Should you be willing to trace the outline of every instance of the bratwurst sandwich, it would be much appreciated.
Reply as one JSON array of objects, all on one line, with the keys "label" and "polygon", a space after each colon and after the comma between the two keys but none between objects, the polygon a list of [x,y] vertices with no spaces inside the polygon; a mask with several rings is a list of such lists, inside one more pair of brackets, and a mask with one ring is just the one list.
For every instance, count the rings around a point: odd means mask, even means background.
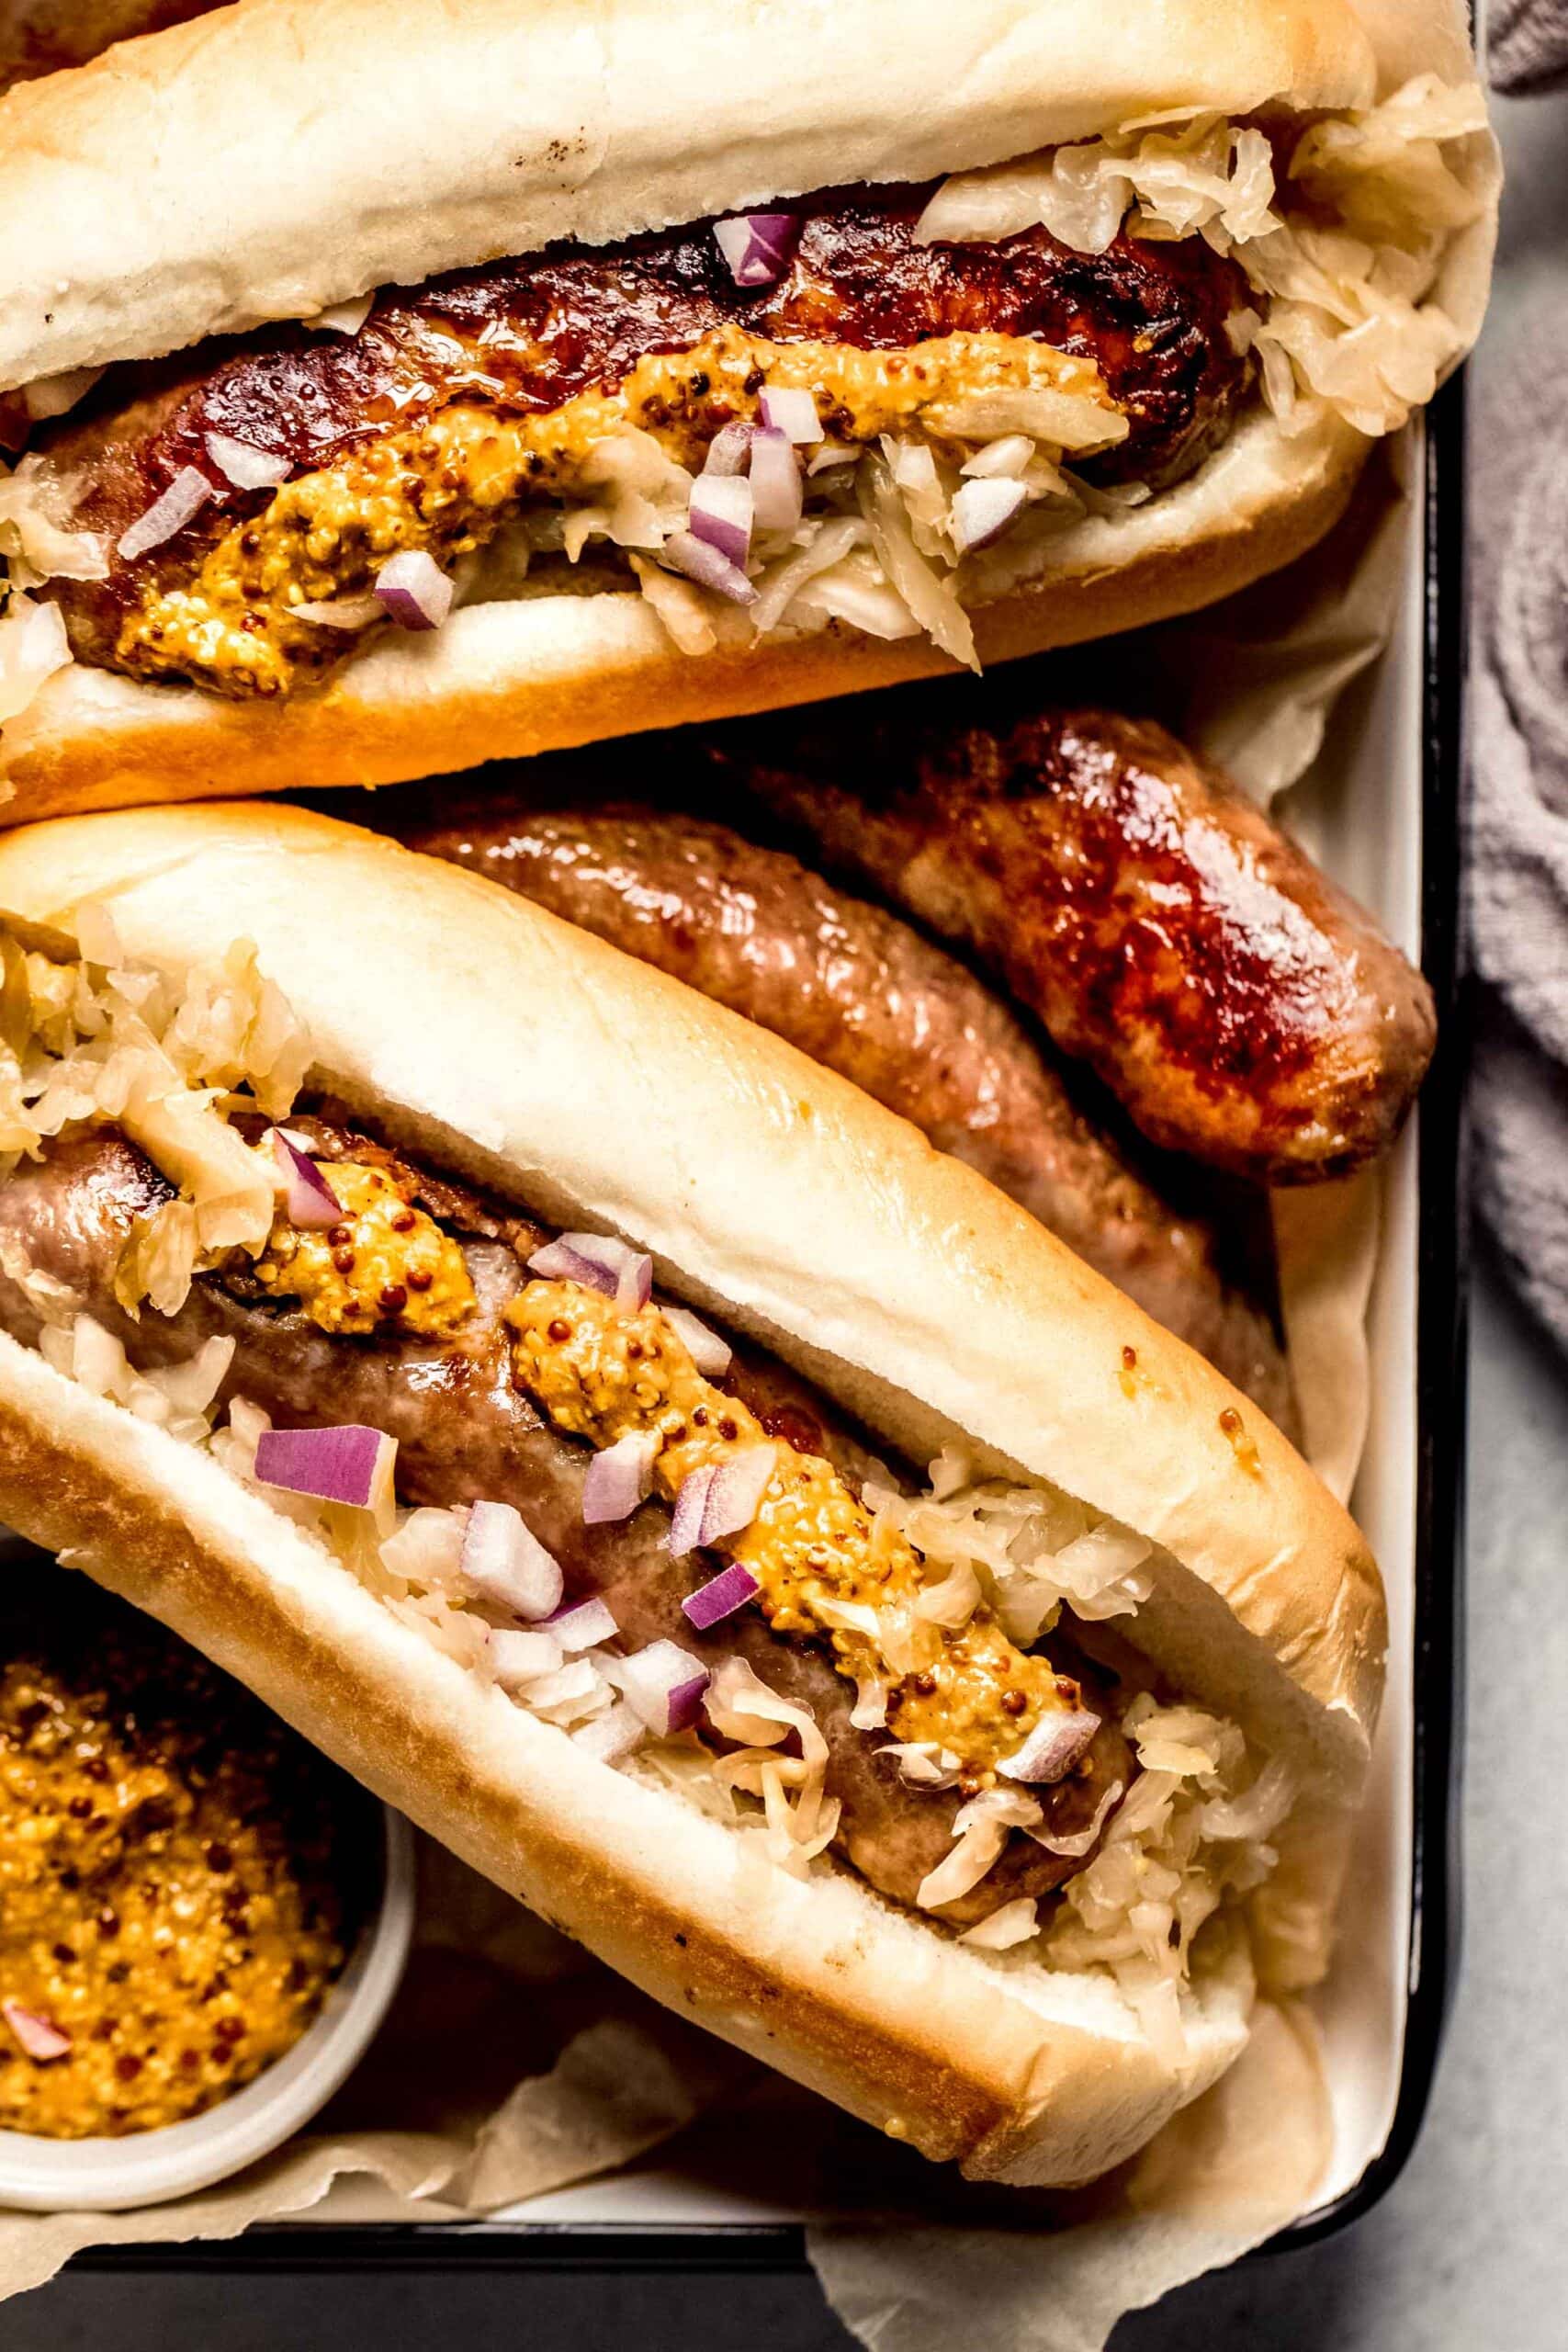
[{"label": "bratwurst sandwich", "polygon": [[1470,332],[1455,255],[1489,233],[1488,157],[1479,94],[1428,75],[1386,95],[1356,13],[1335,0],[1259,9],[1240,0],[899,6],[861,0],[768,8],[621,0],[589,16],[557,0],[403,0],[393,19],[366,0],[267,0],[147,38],[0,103],[0,381],[17,466],[0,498],[14,597],[0,645],[6,772],[18,819],[90,804],[431,774],[468,761],[790,701],[1099,634],[1200,605],[1289,560],[1335,519],[1370,444],[1427,398]]},{"label": "bratwurst sandwich", "polygon": [[1324,1963],[1336,1871],[1378,1708],[1385,1626],[1379,1577],[1355,1526],[1258,1410],[976,1174],[783,1041],[484,880],[307,812],[243,805],[88,817],[13,831],[0,845],[6,932],[0,1109],[0,1514],[190,1637],[373,1787],[660,1998],[933,2155],[1018,2183],[1086,2179],[1133,2151],[1242,2049],[1258,1980],[1304,1982]]}]

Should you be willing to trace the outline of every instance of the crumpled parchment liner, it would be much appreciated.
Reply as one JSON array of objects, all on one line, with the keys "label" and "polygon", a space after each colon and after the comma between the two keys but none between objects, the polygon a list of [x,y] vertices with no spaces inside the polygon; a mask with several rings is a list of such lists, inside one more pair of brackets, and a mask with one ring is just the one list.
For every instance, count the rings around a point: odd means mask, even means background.
[{"label": "crumpled parchment liner", "polygon": [[970,2225],[961,2211],[963,2197],[944,2199],[940,2226],[919,2229],[903,2216],[875,2233],[823,2223],[807,2230],[810,2257],[833,2309],[873,2352],[1100,2352],[1119,2319],[1156,2301],[1175,2284],[1233,2260],[1304,2207],[1330,2154],[1332,2127],[1311,2019],[1295,2007],[1265,2004],[1258,2011],[1247,2052],[1213,2090],[1173,2120],[1142,2155],[1089,2191],[1055,2198],[970,2191],[975,2200],[1033,2208],[1011,2226]]}]

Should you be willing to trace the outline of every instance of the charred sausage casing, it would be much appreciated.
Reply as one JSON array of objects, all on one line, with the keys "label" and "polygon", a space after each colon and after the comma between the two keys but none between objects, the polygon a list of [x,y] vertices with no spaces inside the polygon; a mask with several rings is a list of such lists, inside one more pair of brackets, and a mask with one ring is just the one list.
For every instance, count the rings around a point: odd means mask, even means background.
[{"label": "charred sausage casing", "polygon": [[1391,942],[1233,782],[1156,724],[1100,711],[1055,710],[1004,728],[917,733],[907,722],[878,723],[867,730],[779,726],[747,749],[713,752],[724,782],[756,797],[818,846],[832,866],[869,884],[999,977],[1066,1054],[1088,1062],[1152,1142],[1259,1183],[1288,1186],[1346,1175],[1387,1149],[1398,1133],[1433,1053],[1436,1017],[1427,983]]},{"label": "charred sausage casing", "polygon": [[[829,1746],[829,1789],[843,1806],[837,1843],[871,1883],[907,1904],[950,1850],[961,1792],[909,1789],[883,1747],[897,1732],[858,1729],[849,1721],[854,1691],[814,1643],[780,1636],[750,1608],[705,1633],[695,1632],[680,1607],[702,1572],[669,1551],[669,1515],[650,1502],[621,1523],[587,1527],[582,1510],[590,1453],[558,1431],[513,1384],[505,1313],[526,1282],[522,1261],[547,1235],[333,1121],[296,1115],[289,1122],[321,1160],[385,1165],[462,1246],[477,1304],[454,1338],[438,1341],[389,1326],[366,1338],[328,1334],[286,1297],[268,1297],[243,1265],[202,1277],[177,1315],[129,1317],[115,1295],[114,1272],[134,1222],[171,1197],[169,1186],[140,1151],[112,1132],[87,1132],[52,1147],[41,1163],[21,1165],[0,1189],[0,1330],[35,1346],[42,1329],[38,1283],[65,1284],[76,1302],[144,1368],[181,1363],[213,1337],[235,1344],[220,1396],[257,1403],[283,1428],[365,1423],[397,1439],[400,1494],[412,1505],[509,1500],[563,1566],[570,1600],[603,1597],[629,1648],[669,1638],[711,1660],[739,1655],[781,1695],[809,1705]],[[745,1349],[735,1355],[730,1389],[783,1444],[823,1456],[854,1491],[877,1464],[825,1399],[772,1361]],[[1113,1783],[1127,1788],[1136,1768],[1107,1702],[1089,1756],[1072,1776],[1040,1791],[1052,1835],[1081,1836]],[[1015,1834],[979,1885],[939,1912],[954,1926],[983,1917],[1007,1899],[1047,1894],[1084,1864]],[[1091,1707],[1104,1682],[1068,1643],[1052,1640]]]},{"label": "charred sausage casing", "polygon": [[[596,249],[558,248],[437,279],[414,292],[386,288],[357,332],[343,337],[282,325],[164,365],[125,368],[40,445],[72,492],[72,527],[101,535],[109,552],[107,578],[51,582],[79,660],[148,679],[188,677],[228,696],[280,695],[322,676],[355,650],[355,632],[292,617],[293,605],[362,595],[393,548],[427,548],[444,566],[489,541],[503,523],[576,469],[593,441],[632,422],[695,469],[725,423],[755,414],[770,354],[800,349],[828,431],[871,444],[940,364],[960,396],[1038,345],[1066,356],[1125,423],[1124,438],[1085,464],[1090,477],[1164,484],[1193,470],[1227,431],[1250,376],[1224,325],[1248,297],[1240,271],[1199,239],[1153,244],[1119,236],[1103,254],[1077,254],[1037,229],[997,243],[919,244],[912,234],[930,188],[871,187],[805,198],[797,244],[782,280],[762,289],[737,287],[706,221]],[[207,504],[172,538],[126,558],[119,537],[176,480],[194,474],[208,485]],[[276,491],[239,488],[213,459],[212,435],[288,461],[290,478]],[[664,358],[654,381],[636,383],[637,368]]]},{"label": "charred sausage casing", "polygon": [[725,825],[678,811],[613,803],[534,808],[494,791],[453,803],[445,792],[397,796],[377,804],[377,819],[413,847],[482,873],[781,1035],[919,1126],[938,1148],[966,1159],[1155,1317],[1199,1350],[1289,1431],[1295,1417],[1289,1371],[1268,1302],[1242,1279],[1241,1251],[1227,1250],[1218,1219],[1177,1208],[1083,1112],[1034,1039],[983,981],[896,916],[837,888],[782,851],[752,843]]}]

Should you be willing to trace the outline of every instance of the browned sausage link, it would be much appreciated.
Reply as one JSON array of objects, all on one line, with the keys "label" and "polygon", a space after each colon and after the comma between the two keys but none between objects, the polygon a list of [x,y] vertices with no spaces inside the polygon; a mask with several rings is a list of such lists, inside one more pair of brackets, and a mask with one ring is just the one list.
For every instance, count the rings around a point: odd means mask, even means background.
[{"label": "browned sausage link", "polygon": [[[191,673],[220,692],[280,691],[345,659],[356,640],[334,630],[293,631],[281,679],[140,645],[133,663],[119,636],[124,616],[162,591],[186,594],[209,550],[268,508],[272,492],[237,490],[215,463],[206,437],[214,431],[289,459],[297,476],[332,469],[376,441],[408,440],[405,466],[371,492],[350,471],[310,536],[332,535],[329,564],[344,592],[359,590],[390,510],[409,503],[442,561],[490,537],[503,514],[487,497],[477,503],[434,450],[416,449],[427,423],[453,402],[475,403],[501,417],[553,413],[587,390],[616,387],[649,354],[686,352],[727,328],[772,344],[815,342],[890,353],[959,333],[1031,338],[1094,363],[1130,428],[1124,441],[1085,466],[1094,478],[1165,483],[1193,469],[1227,432],[1249,376],[1225,334],[1225,318],[1249,299],[1239,271],[1198,239],[1154,244],[1119,237],[1103,255],[1076,254],[1037,229],[998,243],[919,244],[912,234],[930,189],[901,187],[827,192],[802,200],[799,244],[781,282],[762,290],[736,288],[705,221],[596,250],[560,248],[435,280],[415,293],[387,288],[360,333],[345,338],[282,325],[162,365],[123,369],[44,444],[78,485],[75,522],[111,543],[187,468],[206,478],[210,503],[175,538],[129,562],[113,554],[107,581],[52,582],[79,659],[157,675]],[[239,548],[252,630],[276,624],[277,552]],[[705,377],[681,417],[694,460],[735,409]]]},{"label": "browned sausage link", "polygon": [[1344,1175],[1386,1149],[1397,1134],[1429,1061],[1436,1033],[1430,989],[1397,949],[1228,778],[1156,724],[1097,711],[1050,711],[998,731],[976,728],[917,737],[884,723],[864,733],[773,732],[760,757],[726,763],[726,772],[818,842],[834,865],[863,877],[999,975],[1066,1052],[1088,1061],[1154,1142],[1265,1184],[1295,1184]]},{"label": "browned sausage link", "polygon": [[[874,1886],[911,1904],[922,1879],[950,1850],[956,1796],[907,1790],[892,1759],[874,1751],[887,1734],[860,1734],[848,1722],[853,1696],[824,1654],[806,1644],[778,1638],[750,1611],[698,1635],[680,1610],[693,1585],[693,1564],[671,1558],[668,1514],[650,1503],[620,1526],[584,1528],[581,1503],[590,1453],[548,1427],[513,1385],[505,1308],[525,1279],[517,1253],[543,1238],[538,1228],[489,1212],[460,1189],[412,1171],[423,1204],[460,1234],[479,1303],[455,1345],[380,1333],[373,1341],[326,1334],[300,1312],[260,1300],[243,1280],[200,1279],[177,1317],[130,1319],[113,1296],[112,1272],[134,1219],[170,1197],[166,1184],[139,1152],[111,1132],[62,1142],[0,1185],[0,1327],[26,1344],[37,1344],[41,1309],[17,1276],[21,1266],[70,1286],[78,1306],[113,1333],[141,1369],[182,1362],[214,1335],[236,1343],[222,1396],[245,1396],[285,1427],[362,1421],[397,1437],[399,1492],[404,1502],[443,1506],[482,1498],[512,1501],[562,1565],[570,1598],[603,1593],[630,1646],[669,1637],[714,1658],[739,1654],[773,1686],[810,1704],[830,1745],[829,1789],[843,1804],[839,1843]],[[738,1359],[733,1388],[776,1436],[825,1455],[853,1484],[871,1462],[817,1394],[776,1364],[749,1356]],[[1015,1836],[987,1879],[941,1915],[957,1925],[984,1916],[1014,1894],[1045,1894],[1083,1865]],[[1133,1769],[1124,1741],[1107,1724],[1077,1776],[1039,1792],[1051,1831],[1067,1836],[1086,1826],[1113,1779],[1127,1784]],[[375,1148],[333,1125],[292,1119],[313,1136],[319,1157],[375,1158]],[[1086,1667],[1086,1702],[1093,1707],[1099,1684]]]},{"label": "browned sausage link", "polygon": [[982,981],[895,916],[836,888],[785,853],[755,845],[724,826],[672,811],[611,806],[559,811],[521,808],[515,797],[490,793],[451,815],[449,797],[405,796],[377,814],[413,847],[479,871],[784,1037],[920,1127],[939,1148],[967,1160],[1164,1324],[1203,1352],[1282,1427],[1295,1418],[1288,1367],[1268,1307],[1227,1279],[1224,1248],[1215,1223],[1177,1212],[1083,1114],[1026,1030]]}]

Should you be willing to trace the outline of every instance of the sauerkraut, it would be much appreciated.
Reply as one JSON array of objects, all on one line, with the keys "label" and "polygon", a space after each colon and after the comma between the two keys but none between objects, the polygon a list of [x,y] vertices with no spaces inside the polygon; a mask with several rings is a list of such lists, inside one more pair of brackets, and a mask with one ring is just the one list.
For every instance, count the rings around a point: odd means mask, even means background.
[{"label": "sauerkraut", "polygon": [[[827,1792],[828,1742],[810,1708],[778,1692],[738,1657],[716,1665],[702,1702],[710,1726],[738,1746],[715,1755],[691,1734],[657,1731],[635,1703],[635,1663],[614,1648],[614,1623],[575,1639],[558,1616],[524,1627],[464,1569],[468,1507],[355,1510],[262,1483],[255,1468],[268,1413],[241,1394],[221,1404],[235,1343],[209,1339],[186,1364],[142,1373],[64,1285],[33,1269],[10,1242],[2,1271],[25,1289],[43,1321],[39,1351],[55,1371],[210,1458],[294,1524],[424,1640],[606,1763],[654,1781],[758,1839],[772,1864],[797,1876],[829,1867],[840,1806]],[[281,1182],[271,1153],[243,1143],[227,1115],[242,1106],[286,1118],[310,1064],[310,1038],[246,944],[175,979],[128,962],[106,910],[91,904],[79,910],[81,960],[55,960],[0,933],[0,1177],[69,1127],[119,1125],[182,1189],[136,1241],[130,1285],[161,1312],[175,1312],[212,1251],[265,1244]],[[979,1886],[1015,1832],[1070,1859],[1088,1858],[1043,1920],[1034,1899],[1006,1902],[961,1939],[973,1950],[1107,1972],[1174,2064],[1181,2057],[1182,1993],[1194,1939],[1225,1894],[1258,1885],[1274,1860],[1268,1839],[1294,1800],[1289,1773],[1252,1757],[1239,1727],[1193,1705],[1162,1704],[1145,1689],[1122,1715],[1142,1769],[1128,1791],[1113,1783],[1086,1829],[1053,1838],[1038,1798],[1016,1783],[983,1788],[956,1811],[951,1849],[925,1877],[917,1900],[930,1911]],[[932,1461],[922,1494],[868,1483],[864,1498],[879,1526],[897,1530],[921,1555],[924,1583],[911,1604],[859,1607],[893,1679],[916,1668],[985,1601],[1017,1642],[1032,1645],[1067,1611],[1086,1624],[1134,1613],[1151,1589],[1153,1548],[1143,1537],[1050,1487],[980,1478],[953,1448]],[[953,1787],[961,1759],[932,1743],[885,1740],[913,1793]],[[869,1732],[885,1723],[888,1683],[864,1677],[851,1720]]]},{"label": "sauerkraut", "polygon": [[1481,144],[1487,119],[1478,86],[1453,87],[1425,74],[1371,110],[1317,121],[1294,144],[1281,185],[1265,130],[1205,114],[1177,129],[1136,128],[995,168],[950,177],[933,197],[916,232],[929,240],[1000,239],[1042,222],[1060,241],[1085,252],[1102,253],[1121,230],[1156,240],[1198,235],[1234,257],[1266,303],[1243,330],[1259,359],[1264,399],[1286,426],[1309,424],[1321,403],[1369,435],[1391,432],[1432,395],[1441,372],[1461,351],[1463,335],[1432,292],[1451,234],[1481,216],[1488,203]]},{"label": "sauerkraut", "polygon": [[[1131,124],[1113,133],[947,179],[931,198],[917,232],[931,240],[998,240],[1041,224],[1066,244],[1098,254],[1122,232],[1153,241],[1199,236],[1239,264],[1258,299],[1226,322],[1234,349],[1255,354],[1262,400],[1288,434],[1307,431],[1330,412],[1369,436],[1391,432],[1429,398],[1465,342],[1438,288],[1450,239],[1484,213],[1491,199],[1482,93],[1426,74],[1369,110],[1322,119],[1278,146],[1269,126],[1201,113],[1179,125]],[[933,401],[880,445],[823,445],[807,459],[804,512],[791,528],[756,531],[745,568],[755,599],[743,607],[672,570],[669,546],[688,529],[694,476],[636,424],[606,433],[549,499],[525,510],[485,552],[458,565],[459,604],[635,582],[677,647],[694,657],[777,628],[809,634],[838,623],[886,640],[925,633],[958,662],[976,663],[968,605],[1008,592],[1055,535],[1089,517],[1113,517],[1150,494],[1137,481],[1100,490],[1070,463],[1126,437],[1127,421],[1093,394],[1040,385]],[[107,552],[93,534],[68,529],[71,483],[31,455],[0,483],[0,552],[9,560],[12,596],[0,626],[0,721],[16,717],[70,656],[59,617],[21,593],[49,577],[101,578]],[[965,481],[990,475],[1021,485],[1012,569],[967,555],[953,503]],[[609,563],[604,582],[581,571],[585,557]]]}]

